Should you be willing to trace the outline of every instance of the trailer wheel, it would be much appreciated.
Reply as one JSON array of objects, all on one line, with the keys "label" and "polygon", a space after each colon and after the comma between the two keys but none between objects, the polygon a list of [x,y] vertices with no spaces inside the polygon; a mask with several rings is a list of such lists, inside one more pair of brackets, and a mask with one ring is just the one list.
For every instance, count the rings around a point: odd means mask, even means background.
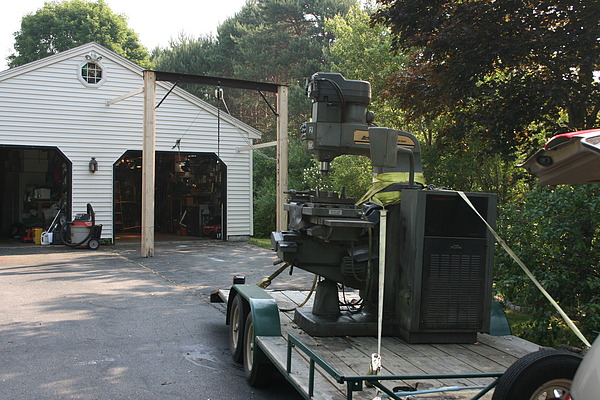
[{"label": "trailer wheel", "polygon": [[274,365],[270,362],[257,362],[254,358],[254,348],[255,344],[254,327],[252,313],[249,313],[246,319],[244,334],[244,367],[246,378],[249,384],[254,387],[259,387],[266,386],[270,381],[274,371]]},{"label": "trailer wheel", "polygon": [[229,342],[232,359],[236,362],[242,362],[243,356],[244,328],[244,325],[246,318],[249,313],[249,306],[240,295],[235,295],[229,310]]},{"label": "trailer wheel", "polygon": [[492,400],[507,400],[512,399],[535,400],[541,399],[552,400],[560,400],[568,398],[572,381],[576,371],[581,361],[581,357],[575,354],[554,350],[541,350],[522,357],[509,367],[505,373],[499,378],[493,396]]}]

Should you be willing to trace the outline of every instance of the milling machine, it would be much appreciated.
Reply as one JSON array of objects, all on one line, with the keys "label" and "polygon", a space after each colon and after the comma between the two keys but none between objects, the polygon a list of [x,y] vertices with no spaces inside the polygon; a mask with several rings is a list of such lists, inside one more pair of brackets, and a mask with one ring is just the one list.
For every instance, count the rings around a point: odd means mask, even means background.
[{"label": "milling machine", "polygon": [[[347,80],[340,74],[318,72],[307,81],[307,93],[312,102],[312,119],[302,126],[303,138],[319,162],[323,173],[328,173],[330,163],[335,157],[346,154],[367,156],[372,161],[374,180],[373,188],[359,202],[345,197],[344,192],[290,190],[285,209],[288,213],[288,230],[272,233],[273,248],[285,263],[319,275],[313,307],[296,309],[295,322],[309,334],[319,336],[366,336],[376,334],[380,266],[384,265],[383,330],[385,335],[398,336],[410,343],[459,343],[474,342],[478,332],[488,331],[491,302],[491,283],[494,242],[485,225],[456,192],[426,188],[423,180],[420,145],[416,137],[408,132],[374,126],[374,114],[367,110],[371,97],[370,83],[363,81]],[[494,195],[483,193],[467,193],[468,197],[480,214],[493,226],[496,215],[496,199]],[[360,302],[340,302],[339,290],[348,287],[359,290]],[[380,261],[380,250],[385,256]]]}]

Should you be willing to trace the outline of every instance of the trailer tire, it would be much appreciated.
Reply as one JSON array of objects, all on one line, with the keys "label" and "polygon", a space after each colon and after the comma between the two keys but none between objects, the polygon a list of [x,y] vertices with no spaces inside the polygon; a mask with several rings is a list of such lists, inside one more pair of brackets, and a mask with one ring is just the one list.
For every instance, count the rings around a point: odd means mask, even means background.
[{"label": "trailer tire", "polygon": [[263,387],[270,383],[274,370],[274,366],[270,361],[262,362],[256,362],[254,355],[255,340],[254,331],[254,326],[252,313],[249,313],[246,319],[244,334],[244,369],[246,378],[249,384],[253,387]]},{"label": "trailer tire", "polygon": [[243,359],[244,347],[244,329],[246,318],[249,313],[249,304],[238,294],[236,294],[229,309],[229,338],[230,350],[233,361],[241,363]]},{"label": "trailer tire", "polygon": [[569,392],[573,378],[582,358],[576,354],[555,350],[541,350],[522,357],[510,366],[504,374],[498,379],[492,400],[507,400],[511,399],[536,400],[540,398],[551,400],[564,399]]}]

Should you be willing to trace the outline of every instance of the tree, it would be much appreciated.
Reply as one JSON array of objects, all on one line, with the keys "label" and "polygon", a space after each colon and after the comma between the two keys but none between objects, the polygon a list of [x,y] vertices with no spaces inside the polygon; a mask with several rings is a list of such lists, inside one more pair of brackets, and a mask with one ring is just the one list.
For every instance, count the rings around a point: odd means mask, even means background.
[{"label": "tree", "polygon": [[386,90],[389,76],[398,74],[403,71],[408,60],[403,53],[390,54],[392,39],[388,28],[380,24],[370,24],[370,15],[368,10],[364,10],[354,5],[346,15],[337,15],[330,19],[326,20],[325,28],[335,39],[330,43],[327,59],[331,72],[339,72],[347,79],[352,79],[369,81],[371,85],[372,98],[369,109],[375,112],[377,125],[400,129],[409,130],[395,100],[382,96]]},{"label": "tree", "polygon": [[378,0],[380,6],[373,19],[390,27],[394,36],[394,48],[412,51],[407,70],[392,77],[389,82],[389,95],[398,99],[413,118],[425,116],[430,119],[445,116],[445,126],[441,132],[447,139],[456,142],[477,134],[487,145],[486,152],[509,155],[521,145],[533,143],[537,147],[536,133],[554,134],[567,131],[591,128],[599,123],[600,83],[595,76],[600,65],[600,8],[596,3],[577,0],[551,1],[478,0],[466,1],[424,0]]},{"label": "tree", "polygon": [[200,75],[215,76],[223,73],[223,66],[227,61],[224,55],[219,51],[218,42],[215,37],[210,35],[193,38],[184,34],[180,34],[177,40],[171,40],[170,44],[168,49],[157,48],[152,51],[152,60],[159,70]]},{"label": "tree", "polygon": [[313,158],[310,166],[304,169],[303,174],[303,183],[305,188],[331,191],[335,191],[339,193],[345,192],[346,197],[354,199],[358,201],[366,192],[371,186],[373,182],[373,170],[371,160],[364,156],[342,155],[337,157],[331,162],[329,174],[323,175],[320,170],[319,162]]},{"label": "tree", "polygon": [[[210,35],[193,38],[184,34],[180,34],[176,40],[171,40],[168,48],[155,48],[152,52],[151,58],[157,70],[171,72],[209,76],[229,76],[223,72],[224,66],[228,64],[227,59],[219,48],[219,44],[216,38]],[[215,88],[211,86],[192,84],[180,83],[179,86],[202,99],[216,106],[219,105],[218,100],[215,95]],[[229,91],[225,100],[228,105]]]},{"label": "tree", "polygon": [[[284,83],[290,83],[290,131],[298,131],[300,125],[305,119],[309,104],[305,96],[301,97],[305,78],[322,69],[325,65],[324,48],[333,38],[325,29],[325,19],[346,13],[356,0],[258,0],[247,2],[241,11],[233,17],[225,21],[218,29],[218,38],[220,49],[230,62],[228,66],[236,78]],[[248,120],[264,118],[268,115],[256,115],[257,105],[248,98],[244,98],[245,106],[241,113],[242,120]],[[267,133],[267,140],[273,140],[271,133]]]},{"label": "tree", "polygon": [[60,2],[47,3],[39,10],[22,18],[21,29],[15,33],[15,43],[14,48],[16,52],[8,57],[10,67],[14,67],[94,41],[123,56],[143,67],[147,68],[151,66],[148,52],[139,42],[138,35],[132,30],[127,27],[127,22],[124,16],[113,13],[104,1],[90,2],[82,0],[73,0]]},{"label": "tree", "polygon": [[[471,140],[468,145],[450,147],[437,145],[438,136],[436,131],[441,124],[441,117],[429,122],[424,116],[411,119],[409,114],[402,108],[404,104],[398,97],[387,95],[390,76],[397,76],[403,74],[409,64],[408,51],[401,49],[395,53],[390,52],[394,36],[390,33],[390,29],[382,24],[371,22],[370,10],[353,7],[346,17],[337,16],[327,21],[326,28],[335,38],[329,48],[329,58],[332,71],[342,73],[346,78],[366,80],[372,84],[372,101],[369,109],[375,111],[377,125],[409,131],[417,136],[421,142],[424,171],[427,183],[450,188],[475,191],[493,191],[505,198],[510,188],[508,184],[516,168],[497,157],[488,155],[481,157],[480,145]],[[473,169],[472,165],[479,165],[478,169]]]},{"label": "tree", "polygon": [[[271,232],[275,230],[276,220],[276,173],[277,167],[276,152],[274,148],[263,149],[255,150],[253,154],[254,160],[254,176],[253,180],[254,186],[254,234],[259,237],[268,237]],[[307,190],[315,187],[306,187],[303,178],[303,174],[306,169],[310,167],[311,159],[307,156],[305,143],[298,138],[292,137],[289,143],[289,147],[288,172],[289,188],[299,190]]]}]

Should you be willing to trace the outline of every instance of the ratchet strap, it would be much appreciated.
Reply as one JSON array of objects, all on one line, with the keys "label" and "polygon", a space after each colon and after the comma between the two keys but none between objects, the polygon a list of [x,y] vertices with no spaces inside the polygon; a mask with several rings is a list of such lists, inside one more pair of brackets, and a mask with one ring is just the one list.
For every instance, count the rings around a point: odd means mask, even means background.
[{"label": "ratchet strap", "polygon": [[558,304],[544,288],[522,261],[488,223],[477,210],[468,198],[465,193],[461,191],[456,191],[459,195],[473,210],[485,224],[498,242],[511,257],[521,268],[525,273],[559,313],[569,327],[576,335],[588,348],[592,346],[590,343],[562,309]]},{"label": "ratchet strap", "polygon": [[[401,189],[394,187],[394,184],[406,182],[409,182],[409,172],[387,172],[379,174],[373,178],[373,183],[372,185],[356,204],[360,205],[368,201],[370,201],[377,205],[384,206],[395,204],[399,204],[401,199]],[[414,181],[418,183],[425,184],[424,174],[420,173],[414,173]]]}]

